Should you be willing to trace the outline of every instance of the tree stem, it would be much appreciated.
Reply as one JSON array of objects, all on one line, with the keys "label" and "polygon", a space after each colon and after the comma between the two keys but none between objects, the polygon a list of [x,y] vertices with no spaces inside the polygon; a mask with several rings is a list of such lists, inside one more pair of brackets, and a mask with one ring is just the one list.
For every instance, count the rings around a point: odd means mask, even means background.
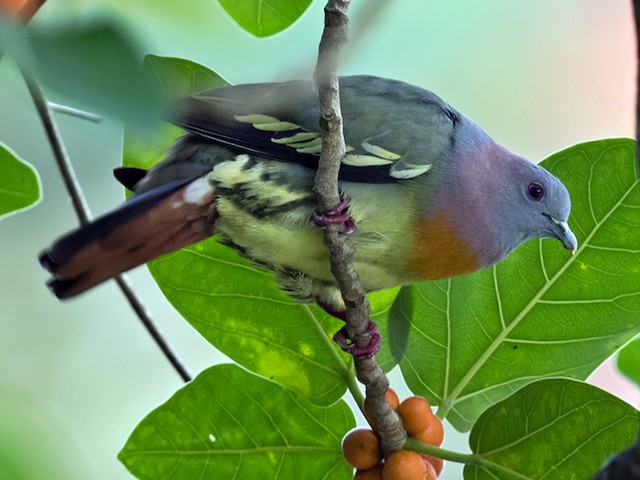
[{"label": "tree stem", "polygon": [[[338,183],[340,165],[345,153],[345,146],[337,69],[339,53],[348,38],[348,23],[347,12],[350,0],[329,0],[325,8],[325,26],[320,44],[317,64],[314,76],[320,104],[320,124],[322,135],[322,151],[314,186],[320,213],[329,211],[341,201]],[[370,340],[367,330],[369,323],[370,306],[353,265],[354,246],[349,234],[345,233],[343,225],[328,225],[324,231],[324,241],[330,253],[331,270],[340,287],[346,310],[346,326],[349,336],[357,346],[367,346]],[[366,403],[370,405],[378,422],[378,433],[383,451],[387,454],[402,448],[406,439],[406,433],[399,417],[384,399],[389,383],[384,373],[374,358],[370,359],[355,357],[354,362],[358,379],[366,388]],[[360,402],[360,398],[353,396]]]}]

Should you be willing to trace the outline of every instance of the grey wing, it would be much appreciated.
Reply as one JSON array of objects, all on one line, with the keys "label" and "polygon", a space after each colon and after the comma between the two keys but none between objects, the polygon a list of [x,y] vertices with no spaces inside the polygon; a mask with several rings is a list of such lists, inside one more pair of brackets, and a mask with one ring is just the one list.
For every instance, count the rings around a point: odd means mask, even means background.
[{"label": "grey wing", "polygon": [[[342,109],[347,152],[341,170],[341,180],[357,182],[385,183],[417,177],[428,171],[435,163],[442,160],[450,147],[459,114],[434,94],[426,90],[398,81],[368,76],[353,76],[340,79]],[[318,126],[319,110],[317,98],[310,81],[295,81],[282,83],[240,85],[207,91],[191,96],[183,102],[174,123],[190,133],[213,142],[225,145],[239,153],[250,153],[273,159],[297,163],[315,170],[321,150],[321,140]]]}]

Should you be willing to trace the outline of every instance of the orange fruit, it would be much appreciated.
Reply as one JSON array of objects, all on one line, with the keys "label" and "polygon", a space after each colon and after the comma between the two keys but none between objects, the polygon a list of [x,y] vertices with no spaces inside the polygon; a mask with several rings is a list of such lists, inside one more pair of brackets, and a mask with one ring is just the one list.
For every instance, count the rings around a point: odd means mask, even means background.
[{"label": "orange fruit", "polygon": [[402,417],[405,429],[409,435],[413,437],[413,435],[426,429],[432,421],[433,416],[429,403],[424,397],[414,396],[406,399],[400,403],[398,410],[399,415]]},{"label": "orange fruit", "polygon": [[379,465],[371,469],[365,470],[357,470],[353,480],[383,480],[383,473],[382,475],[383,465]]},{"label": "orange fruit", "polygon": [[[439,446],[442,444],[444,437],[444,428],[442,423],[439,418],[433,415],[430,422],[424,430],[416,433],[410,434],[410,437],[430,445]],[[405,422],[405,424],[405,430],[407,427]]]},{"label": "orange fruit", "polygon": [[380,464],[382,460],[382,454],[378,439],[371,429],[359,428],[352,430],[345,435],[342,444],[342,453],[347,462],[357,469],[364,470],[370,469]]},{"label": "orange fruit", "polygon": [[436,480],[438,476],[438,474],[436,470],[433,465],[429,462],[425,460],[424,460],[426,468],[426,480]]},{"label": "orange fruit", "polygon": [[400,450],[390,455],[385,461],[383,469],[383,480],[425,480],[427,477],[427,467],[425,462],[421,455],[415,452],[406,450]]},{"label": "orange fruit", "polygon": [[430,456],[425,454],[421,454],[424,460],[431,464],[435,470],[437,475],[440,475],[444,467],[444,460],[436,457]]},{"label": "orange fruit", "polygon": [[388,388],[385,394],[385,398],[393,410],[397,410],[400,404],[399,398],[395,391],[391,388]]}]

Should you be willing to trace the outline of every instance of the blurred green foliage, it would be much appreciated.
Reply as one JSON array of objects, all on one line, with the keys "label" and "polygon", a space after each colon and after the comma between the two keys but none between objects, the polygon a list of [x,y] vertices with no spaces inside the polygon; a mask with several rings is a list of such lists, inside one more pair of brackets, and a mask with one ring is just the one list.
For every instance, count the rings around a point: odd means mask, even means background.
[{"label": "blurred green foliage", "polygon": [[618,357],[618,366],[620,371],[639,386],[640,386],[640,337],[631,342],[620,351]]},{"label": "blurred green foliage", "polygon": [[31,165],[20,158],[6,146],[0,143],[0,182],[0,220],[7,215],[32,207],[40,200],[41,192],[40,180],[36,171]]},{"label": "blurred green foliage", "polygon": [[267,37],[283,31],[289,27],[301,16],[311,3],[311,0],[218,0],[220,4],[235,22],[245,30],[250,33],[258,37]]}]

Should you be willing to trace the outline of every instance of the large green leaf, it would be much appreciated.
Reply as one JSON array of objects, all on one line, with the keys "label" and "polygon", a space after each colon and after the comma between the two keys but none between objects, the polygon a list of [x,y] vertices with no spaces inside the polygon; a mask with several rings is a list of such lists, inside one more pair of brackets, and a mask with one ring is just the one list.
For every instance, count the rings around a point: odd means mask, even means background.
[{"label": "large green leaf", "polygon": [[41,192],[40,180],[36,171],[31,165],[21,159],[4,144],[0,143],[0,219],[4,218],[9,215],[33,206],[40,200]]},{"label": "large green leaf", "polygon": [[542,377],[560,376],[584,379],[604,360],[640,331],[640,190],[633,142],[624,138],[580,144],[555,154],[541,163],[565,182],[571,196],[573,207],[569,222],[581,245],[573,257],[555,240],[530,241],[493,268],[453,279],[426,283],[402,290],[393,308],[390,322],[392,345],[410,389],[440,406],[439,415],[446,416],[457,429],[468,429],[484,410],[521,387]]},{"label": "large green leaf", "polygon": [[246,31],[258,37],[267,37],[278,33],[287,28],[291,25],[303,14],[310,4],[312,0],[219,0],[219,3],[235,22]]},{"label": "large green leaf", "polygon": [[261,479],[352,479],[352,469],[343,459],[341,453],[341,440],[344,433],[355,425],[353,414],[347,405],[342,401],[330,407],[316,407],[273,383],[250,374],[235,365],[219,365],[207,369],[144,419],[136,428],[118,457],[136,477],[142,479],[195,479],[199,478],[248,480]]},{"label": "large green leaf", "polygon": [[633,341],[619,352],[618,359],[618,367],[622,373],[635,382],[640,388],[640,338]]},{"label": "large green leaf", "polygon": [[[340,328],[341,323],[315,306],[299,304],[282,292],[273,281],[269,272],[253,265],[233,251],[211,239],[156,260],[149,265],[152,274],[171,303],[212,345],[246,368],[292,389],[317,405],[328,405],[339,399],[344,393],[352,375],[349,356],[342,354],[329,336]],[[386,321],[386,312],[394,297],[394,291],[371,295],[374,312],[372,319]]]},{"label": "large green leaf", "polygon": [[583,480],[589,478],[598,471],[609,456],[627,448],[634,440],[638,430],[639,412],[618,398],[593,386],[578,381],[556,379],[541,381],[528,385],[510,397],[487,410],[479,419],[470,434],[470,446],[479,459],[479,465],[466,465],[463,478],[471,480],[512,480],[535,479],[556,480]]}]

